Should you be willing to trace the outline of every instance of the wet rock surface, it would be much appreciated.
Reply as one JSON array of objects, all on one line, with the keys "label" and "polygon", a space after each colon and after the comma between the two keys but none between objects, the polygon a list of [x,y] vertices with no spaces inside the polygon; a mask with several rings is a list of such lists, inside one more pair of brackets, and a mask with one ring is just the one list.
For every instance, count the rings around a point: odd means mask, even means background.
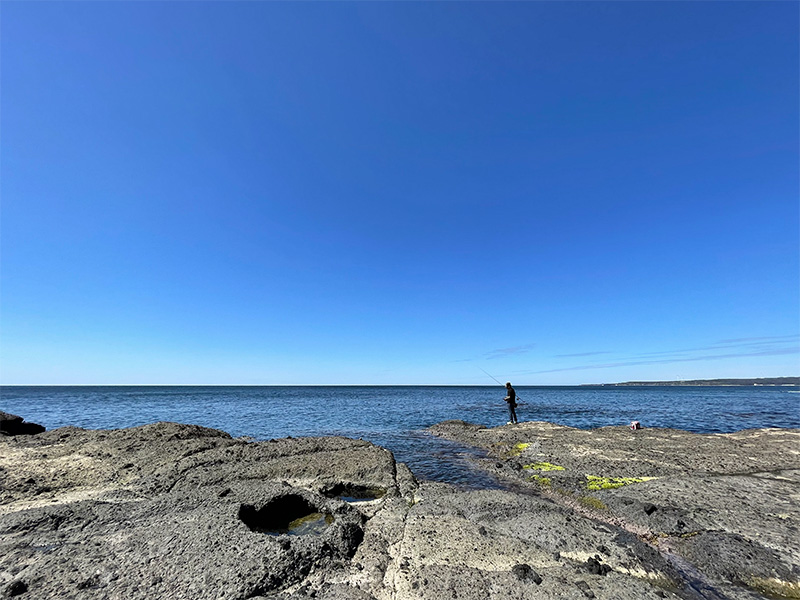
[{"label": "wet rock surface", "polygon": [[[291,438],[255,443],[206,428],[167,422],[111,432],[64,428],[34,436],[0,437],[0,597],[107,599],[316,599],[329,600],[594,598],[611,599],[795,597],[798,568],[797,526],[797,431],[743,432],[720,438],[720,460],[713,459],[715,436],[688,437],[682,432],[634,432],[651,436],[621,442],[622,431],[585,432],[541,424],[487,429],[449,421],[434,427],[433,432],[488,451],[480,466],[508,483],[508,489],[464,490],[443,483],[420,482],[386,450],[364,441],[341,438]],[[657,462],[664,443],[680,456]],[[688,453],[697,446],[707,454],[693,462]],[[629,452],[638,452],[644,458],[637,467]],[[753,470],[733,468],[746,459]]]}]

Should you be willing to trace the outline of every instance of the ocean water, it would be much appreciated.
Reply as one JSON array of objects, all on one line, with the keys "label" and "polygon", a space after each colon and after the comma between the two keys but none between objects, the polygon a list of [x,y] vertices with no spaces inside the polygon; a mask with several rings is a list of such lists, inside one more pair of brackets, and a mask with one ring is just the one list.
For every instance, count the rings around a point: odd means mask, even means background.
[{"label": "ocean water", "polygon": [[[488,426],[505,425],[507,418],[504,387],[362,386],[221,387],[215,386],[130,386],[54,387],[0,386],[0,410],[16,414],[50,429],[70,425],[93,429],[121,428],[162,421],[189,423],[220,429],[236,437],[247,436],[260,440],[290,436],[340,435],[368,440],[391,450],[399,461],[407,463],[418,478],[444,481],[470,487],[493,487],[497,484],[469,466],[465,459],[479,451],[430,436],[424,429],[442,420],[459,419]],[[541,420],[584,429],[610,425],[626,425],[636,419],[646,427],[667,427],[705,433],[767,427],[800,428],[800,387],[526,387],[516,387],[521,402],[516,412],[520,421]]]}]

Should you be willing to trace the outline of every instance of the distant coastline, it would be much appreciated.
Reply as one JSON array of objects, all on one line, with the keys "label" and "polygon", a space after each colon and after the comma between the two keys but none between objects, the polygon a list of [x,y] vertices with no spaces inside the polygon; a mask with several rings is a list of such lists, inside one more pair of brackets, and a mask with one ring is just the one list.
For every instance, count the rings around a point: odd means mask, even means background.
[{"label": "distant coastline", "polygon": [[777,377],[773,378],[758,378],[724,379],[690,380],[668,381],[633,381],[616,383],[590,384],[593,387],[599,386],[608,387],[637,386],[800,386],[800,377]]}]

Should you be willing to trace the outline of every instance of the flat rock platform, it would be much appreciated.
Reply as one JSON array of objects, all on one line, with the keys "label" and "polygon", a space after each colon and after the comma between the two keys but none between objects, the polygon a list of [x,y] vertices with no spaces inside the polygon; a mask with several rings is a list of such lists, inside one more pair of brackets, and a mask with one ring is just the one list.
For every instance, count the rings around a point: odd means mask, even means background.
[{"label": "flat rock platform", "polygon": [[258,442],[190,424],[161,423],[120,430],[87,430],[69,427],[32,435],[0,435],[0,598],[43,599],[175,600],[315,599],[328,600],[482,599],[604,599],[611,600],[800,598],[800,431],[775,429],[705,436],[673,430],[610,428],[586,431],[539,422],[490,428],[450,420],[432,427],[429,433],[483,449],[475,465],[496,477],[500,489],[467,490],[441,483],[421,482],[387,450],[365,441],[338,437],[281,439]]}]

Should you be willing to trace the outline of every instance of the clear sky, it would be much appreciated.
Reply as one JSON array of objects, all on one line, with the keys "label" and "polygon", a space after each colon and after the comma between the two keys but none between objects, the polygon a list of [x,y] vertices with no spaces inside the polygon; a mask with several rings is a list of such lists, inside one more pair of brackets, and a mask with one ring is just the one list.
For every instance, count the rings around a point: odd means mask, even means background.
[{"label": "clear sky", "polygon": [[494,384],[482,371],[519,385],[800,375],[799,3],[798,2],[2,2],[0,64],[1,169],[0,372],[4,384]]}]

